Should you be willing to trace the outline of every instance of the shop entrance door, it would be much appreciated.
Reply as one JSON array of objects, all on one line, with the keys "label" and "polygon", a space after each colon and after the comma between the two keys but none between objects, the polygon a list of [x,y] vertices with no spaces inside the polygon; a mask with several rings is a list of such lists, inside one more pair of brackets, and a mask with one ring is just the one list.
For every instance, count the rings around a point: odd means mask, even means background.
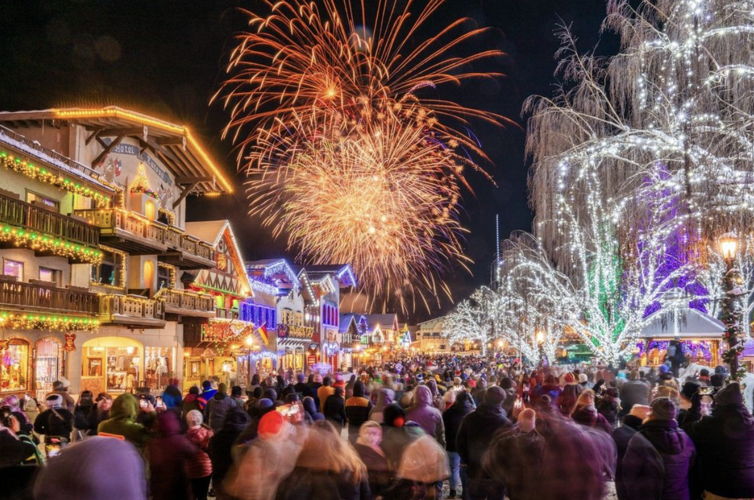
[{"label": "shop entrance door", "polygon": [[35,394],[38,401],[43,401],[46,395],[52,391],[52,386],[53,382],[59,379],[61,372],[61,361],[60,357],[61,351],[61,346],[59,342],[53,339],[41,339],[36,344],[35,375]]}]

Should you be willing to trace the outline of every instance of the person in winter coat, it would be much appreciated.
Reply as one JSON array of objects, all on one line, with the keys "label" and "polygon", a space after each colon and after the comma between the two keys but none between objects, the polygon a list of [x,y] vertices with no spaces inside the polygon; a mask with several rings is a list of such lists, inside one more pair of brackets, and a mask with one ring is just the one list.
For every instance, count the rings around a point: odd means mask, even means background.
[{"label": "person in winter coat", "polygon": [[46,398],[53,394],[59,394],[63,400],[61,407],[67,410],[72,413],[75,406],[75,402],[72,396],[68,393],[69,381],[64,379],[54,381],[52,386],[53,390],[51,393],[46,396]]},{"label": "person in winter coat", "polygon": [[186,435],[187,439],[198,448],[196,452],[188,461],[186,469],[188,477],[190,481],[194,500],[206,500],[210,482],[212,475],[212,464],[208,454],[209,442],[213,435],[213,430],[203,425],[203,415],[197,410],[193,410],[186,415],[187,430]]},{"label": "person in winter coat", "polygon": [[100,437],[91,437],[63,450],[54,460],[50,460],[47,466],[41,469],[34,486],[34,498],[38,500],[66,500],[70,499],[83,500],[146,500],[147,496],[144,466],[144,461],[132,444],[116,439]]},{"label": "person in winter coat", "polygon": [[406,447],[412,442],[426,433],[415,423],[407,420],[405,410],[396,402],[385,407],[383,415],[384,419],[382,426],[383,433],[380,446],[384,452],[391,471],[397,471],[401,458]]},{"label": "person in winter coat", "polygon": [[201,397],[198,387],[192,386],[189,390],[189,392],[183,400],[182,403],[182,411],[185,416],[189,411],[194,410],[202,411],[203,413],[206,407],[207,401]]},{"label": "person in winter coat", "polygon": [[20,422],[10,413],[0,418],[0,469],[19,465],[35,454],[35,445],[29,440],[23,440],[19,438],[20,428]]},{"label": "person in winter coat", "polygon": [[179,387],[179,383],[178,379],[171,379],[162,394],[162,399],[167,409],[178,408],[180,411],[182,404],[182,395],[181,391]]},{"label": "person in winter coat", "polygon": [[343,427],[345,425],[346,419],[345,405],[343,396],[344,392],[343,388],[339,387],[334,389],[334,393],[326,398],[323,412],[326,419],[334,425],[336,429],[340,431]]},{"label": "person in winter coat", "polygon": [[136,422],[136,418],[138,411],[138,405],[137,400],[131,393],[124,393],[117,397],[113,403],[110,413],[110,418],[100,423],[97,430],[99,435],[108,434],[122,437],[133,444],[141,451],[145,446],[150,437],[149,430],[142,425]]},{"label": "person in winter coat", "polygon": [[237,406],[236,401],[227,395],[227,389],[225,384],[221,383],[213,397],[207,402],[205,413],[207,415],[210,428],[215,432],[219,432],[224,422],[226,415],[230,408],[233,408]]},{"label": "person in winter coat", "polygon": [[439,484],[449,476],[447,457],[443,449],[436,440],[425,434],[409,444],[404,452],[396,474],[397,483],[385,494],[389,498],[397,498],[409,500],[427,500],[441,498]]},{"label": "person in winter coat", "polygon": [[106,393],[100,393],[95,400],[96,405],[89,414],[89,421],[88,426],[90,435],[97,435],[98,426],[102,422],[110,418],[110,413],[113,403],[112,397]]},{"label": "person in winter coat", "polygon": [[431,391],[426,385],[420,385],[414,390],[413,406],[407,413],[408,420],[414,421],[429,435],[434,437],[442,447],[445,445],[445,430],[442,415],[439,410],[435,407]]},{"label": "person in winter coat", "polygon": [[353,396],[348,398],[345,402],[345,412],[348,423],[348,433],[349,441],[355,442],[359,434],[359,430],[363,424],[368,420],[372,407],[372,403],[365,396],[364,384],[357,379],[353,384],[352,392]]},{"label": "person in winter coat", "polygon": [[227,413],[225,421],[221,430],[210,439],[208,451],[212,465],[212,481],[216,495],[218,499],[227,497],[224,492],[223,485],[226,476],[233,464],[233,460],[234,456],[233,449],[238,438],[249,423],[249,417],[247,413],[238,408],[233,408]]},{"label": "person in winter coat", "polygon": [[309,396],[305,396],[302,401],[302,404],[307,415],[309,420],[312,422],[323,420],[325,419],[324,415],[320,412],[319,412],[315,401],[313,397]]},{"label": "person in winter coat", "polygon": [[163,412],[157,419],[157,434],[147,445],[150,469],[150,492],[153,500],[169,500],[189,497],[189,482],[186,473],[187,463],[194,457],[199,449],[180,433],[181,427],[178,417],[174,412]]},{"label": "person in winter coat", "polygon": [[340,437],[335,427],[327,421],[322,421],[312,424],[296,460],[294,469],[280,482],[275,496],[275,500],[297,500],[307,498],[315,498],[323,500],[369,500],[371,496],[369,489],[367,471],[365,466],[354,449]]},{"label": "person in winter coat", "polygon": [[640,380],[638,371],[634,370],[629,373],[628,382],[624,383],[620,388],[619,393],[622,409],[618,417],[624,417],[635,404],[644,405],[649,405],[650,387],[644,381]]},{"label": "person in winter coat", "polygon": [[580,394],[577,400],[576,405],[571,415],[574,422],[585,426],[604,430],[607,434],[612,435],[613,428],[607,421],[603,415],[598,412],[595,406],[595,394],[593,390],[587,389]]},{"label": "person in winter coat", "polygon": [[491,438],[497,431],[511,427],[511,423],[506,416],[502,406],[506,396],[505,391],[497,386],[487,388],[481,405],[474,411],[465,416],[462,420],[456,436],[456,448],[461,460],[462,472],[461,476],[465,499],[501,498],[504,492],[504,485],[498,480],[493,479],[483,468],[482,464],[483,458],[491,442]]},{"label": "person in winter coat", "polygon": [[373,421],[366,421],[361,427],[354,447],[360,458],[367,468],[369,485],[372,496],[383,496],[392,483],[393,474],[391,472],[384,452],[380,446],[382,439],[382,429],[381,425]]},{"label": "person in winter coat", "polygon": [[689,475],[695,456],[695,448],[693,443],[683,430],[679,429],[676,420],[677,408],[674,402],[667,398],[658,398],[652,402],[649,418],[630,440],[621,464],[623,484],[621,490],[627,500],[687,500],[691,498],[689,484]]},{"label": "person in winter coat", "polygon": [[386,387],[377,389],[377,398],[375,404],[370,412],[369,419],[382,424],[383,422],[383,412],[385,407],[393,403],[395,399],[395,393],[393,390]]},{"label": "person in winter coat", "polygon": [[94,411],[95,405],[92,392],[87,390],[81,392],[79,399],[74,408],[74,427],[75,429],[74,440],[80,440],[88,434],[90,430],[90,414]]},{"label": "person in winter coat", "polygon": [[724,498],[754,498],[754,419],[745,406],[739,384],[731,383],[716,394],[712,414],[704,417],[697,423],[692,426],[691,435],[697,449],[702,486],[706,492]]},{"label": "person in winter coat", "polygon": [[515,426],[496,433],[484,458],[485,469],[490,472],[491,476],[505,484],[507,496],[510,500],[536,500],[540,499],[539,477],[542,472],[546,445],[544,437],[536,431],[536,412],[531,409],[525,409],[521,413]]},{"label": "person in winter coat", "polygon": [[701,386],[698,382],[692,381],[686,381],[680,392],[680,406],[678,414],[678,419],[679,427],[688,433],[691,429],[693,424],[701,420],[702,416],[702,404],[700,391]]},{"label": "person in winter coat", "polygon": [[320,409],[326,416],[325,408],[325,404],[330,395],[334,395],[335,389],[332,385],[332,381],[330,377],[326,376],[323,380],[322,384],[316,389],[317,398],[320,403]]},{"label": "person in winter coat", "polygon": [[48,409],[38,415],[34,423],[34,430],[36,433],[51,437],[59,437],[70,441],[70,436],[73,429],[73,414],[63,407],[63,398],[58,394],[52,393],[47,398],[46,403]]},{"label": "person in winter coat", "polygon": [[474,402],[471,395],[465,390],[456,391],[456,399],[452,406],[445,411],[442,416],[445,429],[446,445],[446,450],[448,455],[450,467],[450,476],[449,480],[450,494],[450,498],[454,498],[460,484],[460,456],[457,451],[456,444],[457,433],[463,418],[474,410]]},{"label": "person in winter coat", "polygon": [[622,425],[614,430],[612,436],[616,446],[617,455],[615,480],[616,484],[618,499],[623,500],[626,498],[626,494],[622,489],[626,484],[622,477],[622,461],[631,439],[638,431],[644,420],[649,416],[650,407],[645,405],[634,405],[630,412],[622,420]]},{"label": "person in winter coat", "polygon": [[208,401],[213,398],[216,393],[217,393],[217,389],[214,389],[211,382],[208,380],[202,381],[202,392],[200,396],[203,400]]}]

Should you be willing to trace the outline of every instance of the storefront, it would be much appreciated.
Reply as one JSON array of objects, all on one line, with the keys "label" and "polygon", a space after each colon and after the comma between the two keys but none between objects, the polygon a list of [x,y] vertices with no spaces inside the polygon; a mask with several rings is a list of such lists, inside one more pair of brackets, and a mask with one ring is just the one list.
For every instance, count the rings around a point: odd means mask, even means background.
[{"label": "storefront", "polygon": [[184,349],[184,379],[183,384],[184,390],[188,390],[191,386],[201,387],[201,383],[206,380],[214,381],[218,383],[223,383],[230,387],[239,383],[239,376],[244,374],[242,367],[239,372],[239,360],[229,348],[219,347],[197,347]]},{"label": "storefront", "polygon": [[694,309],[685,309],[672,313],[660,314],[642,331],[641,338],[636,345],[635,354],[641,366],[658,366],[665,361],[668,348],[672,342],[678,342],[688,363],[711,367],[719,366],[721,359],[721,347],[722,337],[725,327],[720,321],[706,314]]},{"label": "storefront", "polygon": [[126,337],[100,337],[86,341],[82,347],[81,379],[80,386],[81,390],[89,390],[96,394],[104,392],[115,394],[126,392],[135,392],[137,388],[141,386],[145,375],[143,368],[144,354],[144,348],[142,343]]},{"label": "storefront", "polygon": [[48,393],[52,391],[53,382],[59,380],[64,371],[63,363],[64,359],[63,345],[60,341],[53,337],[44,337],[36,342],[34,360],[35,395],[38,400],[42,401]]},{"label": "storefront", "polygon": [[27,392],[32,390],[30,382],[31,367],[30,358],[30,346],[28,341],[18,338],[12,338],[8,339],[0,340],[0,393],[14,393]]}]

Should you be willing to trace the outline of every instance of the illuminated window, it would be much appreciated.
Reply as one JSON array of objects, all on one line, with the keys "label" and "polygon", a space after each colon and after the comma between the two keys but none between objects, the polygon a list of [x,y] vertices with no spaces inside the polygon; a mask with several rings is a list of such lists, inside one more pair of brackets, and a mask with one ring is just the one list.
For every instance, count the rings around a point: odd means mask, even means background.
[{"label": "illuminated window", "polygon": [[216,304],[216,308],[220,309],[224,309],[225,297],[222,295],[217,295],[215,298]]},{"label": "illuminated window", "polygon": [[13,260],[9,259],[4,259],[3,274],[9,276],[14,276],[19,280],[23,280],[24,270],[24,266],[23,262]]},{"label": "illuminated window", "polygon": [[39,280],[46,281],[59,285],[60,283],[60,277],[61,273],[60,270],[53,269],[49,268],[41,267],[39,269]]},{"label": "illuminated window", "polygon": [[59,211],[59,203],[58,201],[40,194],[30,191],[26,191],[26,201],[36,206],[40,206],[55,211]]},{"label": "illuminated window", "polygon": [[0,392],[11,391],[19,391],[28,390],[29,345],[24,341],[19,339],[11,339],[5,349],[0,350]]},{"label": "illuminated window", "polygon": [[109,285],[122,287],[125,283],[122,283],[120,274],[123,265],[123,258],[121,254],[105,251],[102,262],[98,265],[91,265],[92,270],[91,279],[93,283]]}]

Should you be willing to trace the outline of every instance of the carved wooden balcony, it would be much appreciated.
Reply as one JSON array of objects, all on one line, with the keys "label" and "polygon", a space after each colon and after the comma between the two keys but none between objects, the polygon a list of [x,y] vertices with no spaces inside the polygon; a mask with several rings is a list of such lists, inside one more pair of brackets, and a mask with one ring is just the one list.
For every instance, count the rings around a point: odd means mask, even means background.
[{"label": "carved wooden balcony", "polygon": [[165,326],[163,301],[136,295],[129,295],[109,294],[100,296],[99,311],[100,321],[104,324],[113,324],[122,325],[134,328],[161,328]]},{"label": "carved wooden balcony", "polygon": [[181,290],[170,288],[163,288],[155,294],[155,298],[162,301],[164,305],[164,310],[167,315],[198,317],[208,318],[215,317],[215,303],[214,298],[210,295],[187,290]]},{"label": "carved wooden balcony", "polygon": [[0,306],[3,310],[24,311],[42,313],[52,313],[80,316],[95,317],[98,313],[98,295],[85,290],[76,288],[61,288],[52,283],[30,283],[17,281],[3,277],[0,281]]}]

